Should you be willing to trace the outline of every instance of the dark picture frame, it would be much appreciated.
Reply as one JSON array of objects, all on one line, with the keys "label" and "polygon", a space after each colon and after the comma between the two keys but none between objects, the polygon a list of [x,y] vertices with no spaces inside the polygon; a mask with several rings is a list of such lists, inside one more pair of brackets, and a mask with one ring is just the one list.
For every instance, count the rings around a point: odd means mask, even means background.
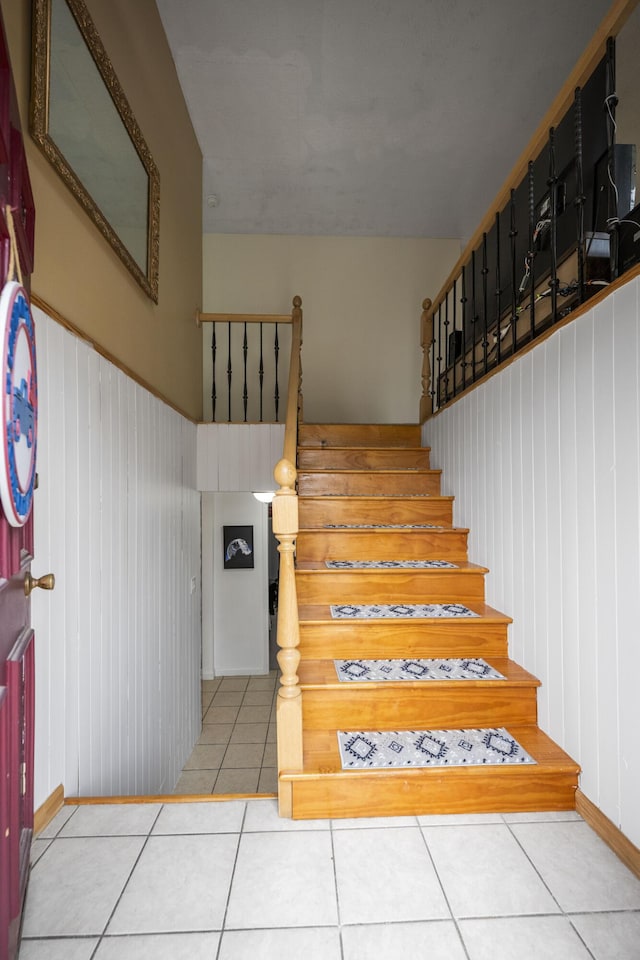
[{"label": "dark picture frame", "polygon": [[224,569],[254,569],[254,552],[253,525],[224,525],[223,530],[223,555]]}]

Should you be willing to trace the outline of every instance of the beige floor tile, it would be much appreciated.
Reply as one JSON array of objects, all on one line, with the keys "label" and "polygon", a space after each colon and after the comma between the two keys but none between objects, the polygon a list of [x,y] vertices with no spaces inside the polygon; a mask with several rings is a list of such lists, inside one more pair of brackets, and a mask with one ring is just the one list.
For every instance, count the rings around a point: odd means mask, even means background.
[{"label": "beige floor tile", "polygon": [[225,745],[214,744],[195,746],[183,770],[217,770],[221,765],[226,749]]},{"label": "beige floor tile", "polygon": [[248,684],[247,691],[258,692],[263,692],[274,691],[276,686],[276,679],[267,678],[269,679],[251,679]]},{"label": "beige floor tile", "polygon": [[230,691],[245,691],[249,682],[248,678],[244,677],[222,677],[220,683],[219,690]]},{"label": "beige floor tile", "polygon": [[230,744],[227,749],[223,761],[221,765],[223,769],[230,768],[253,768],[261,766],[264,749],[263,744],[257,743],[248,743],[244,744]]},{"label": "beige floor tile", "polygon": [[263,723],[268,722],[271,710],[269,706],[244,706],[239,709],[237,717],[237,723]]},{"label": "beige floor tile", "polygon": [[268,728],[268,724],[264,723],[243,723],[234,725],[230,738],[230,743],[260,743],[264,744],[267,738]]},{"label": "beige floor tile", "polygon": [[183,772],[179,779],[173,792],[176,795],[183,795],[206,794],[211,793],[217,776],[217,771],[205,770]]},{"label": "beige floor tile", "polygon": [[254,768],[252,769],[227,769],[221,770],[216,779],[213,792],[217,794],[224,793],[234,794],[239,793],[256,793],[260,773],[260,768]]},{"label": "beige floor tile", "polygon": [[216,707],[212,706],[204,717],[204,723],[235,723],[240,707],[233,706],[227,707]]},{"label": "beige floor tile", "polygon": [[278,787],[278,783],[277,768],[262,767],[258,784],[258,793],[277,793]]},{"label": "beige floor tile", "polygon": [[227,744],[229,741],[235,726],[230,724],[212,723],[203,724],[202,732],[198,741],[198,745],[209,744]]},{"label": "beige floor tile", "polygon": [[242,702],[242,706],[271,706],[274,696],[274,691],[254,691],[248,690],[244,695]]},{"label": "beige floor tile", "polygon": [[201,680],[201,687],[202,691],[208,691],[215,692],[219,686],[220,682],[221,682],[220,678],[209,680]]},{"label": "beige floor tile", "polygon": [[262,763],[262,767],[277,767],[277,747],[276,743],[267,743],[265,747]]},{"label": "beige floor tile", "polygon": [[219,707],[238,706],[243,703],[243,698],[246,694],[240,690],[236,691],[230,690],[218,690],[214,696],[212,702],[212,706]]},{"label": "beige floor tile", "polygon": [[267,742],[271,742],[275,743],[277,738],[277,730],[275,722],[270,722],[268,726],[267,738]]}]

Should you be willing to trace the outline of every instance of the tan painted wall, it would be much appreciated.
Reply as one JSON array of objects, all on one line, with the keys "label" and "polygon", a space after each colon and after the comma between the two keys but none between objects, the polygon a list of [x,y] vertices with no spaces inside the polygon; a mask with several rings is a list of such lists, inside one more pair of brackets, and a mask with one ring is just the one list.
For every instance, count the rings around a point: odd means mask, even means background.
[{"label": "tan painted wall", "polygon": [[200,418],[202,405],[201,362],[201,335],[192,318],[201,298],[202,278],[202,161],[154,0],[85,0],[160,172],[160,257],[159,302],[157,307],[143,292],[28,136],[31,4],[25,0],[0,0],[9,42],[36,208],[36,258],[31,290],[171,402],[193,418]]},{"label": "tan painted wall", "polygon": [[[304,414],[306,421],[387,422],[418,422],[421,385],[420,315],[422,299],[435,296],[460,253],[460,240],[230,235],[206,234],[203,241],[204,283],[204,310],[208,312],[289,312],[294,294],[303,298],[304,319],[303,374]],[[208,346],[210,331],[204,328]],[[211,386],[204,386],[208,397]]]}]

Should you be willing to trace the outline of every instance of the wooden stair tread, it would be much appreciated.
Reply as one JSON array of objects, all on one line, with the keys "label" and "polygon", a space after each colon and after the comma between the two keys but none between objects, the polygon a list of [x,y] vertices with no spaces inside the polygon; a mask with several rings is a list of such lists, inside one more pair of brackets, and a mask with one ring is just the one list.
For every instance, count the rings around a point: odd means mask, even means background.
[{"label": "wooden stair tread", "polygon": [[304,757],[304,767],[301,773],[281,771],[280,776],[287,780],[301,779],[307,777],[321,777],[329,775],[339,778],[363,777],[381,779],[412,777],[445,777],[452,780],[491,776],[521,777],[523,772],[537,775],[554,774],[561,772],[578,775],[580,766],[538,727],[509,725],[507,730],[536,761],[535,765],[516,764],[465,766],[408,768],[404,767],[355,770],[342,770],[336,730],[305,730]]},{"label": "wooden stair tread", "polygon": [[388,468],[381,469],[351,468],[340,469],[336,468],[310,467],[303,467],[298,472],[298,476],[307,474],[318,475],[328,474],[341,476],[346,475],[365,475],[368,477],[373,474],[385,476],[391,476],[404,475],[408,473],[413,474],[423,474],[431,476],[440,476],[442,471],[438,469],[425,468],[419,467],[408,467],[392,469]]},{"label": "wooden stair tread", "polygon": [[388,574],[395,577],[401,578],[402,575],[415,574],[428,576],[441,574],[448,575],[454,575],[463,572],[471,572],[483,575],[489,573],[489,569],[468,561],[456,561],[456,566],[451,568],[445,567],[418,568],[414,567],[354,568],[328,568],[323,560],[313,560],[297,561],[296,570],[302,572],[313,572],[320,575],[327,574],[333,575],[341,573],[358,575],[379,577]]},{"label": "wooden stair tread", "polygon": [[358,445],[339,445],[305,444],[300,447],[306,451],[328,451],[335,452],[352,451],[365,452],[369,451],[412,452],[430,452],[431,448],[427,446],[415,445],[374,445],[370,446]]},{"label": "wooden stair tread", "polygon": [[[365,504],[373,499],[376,504],[379,498],[364,494],[349,495],[339,494],[333,494],[325,496],[320,496],[316,494],[302,494],[299,498],[301,503],[316,500],[320,500],[324,506],[329,501],[346,502],[352,507],[356,506],[360,500]],[[448,503],[453,503],[456,497],[449,495],[431,494],[425,493],[423,494],[409,494],[400,496],[386,495],[385,499],[392,502],[396,499],[403,505],[410,501],[415,501],[420,502],[424,500]]]},{"label": "wooden stair tread", "polygon": [[420,623],[424,624],[471,623],[493,622],[505,624],[513,623],[512,618],[498,611],[481,601],[473,601],[465,605],[479,616],[475,617],[435,618],[370,618],[364,619],[332,618],[329,604],[299,604],[299,623],[308,622],[342,624],[346,623],[355,624],[365,629],[368,624],[393,624]]},{"label": "wooden stair tread", "polygon": [[462,685],[466,688],[493,686],[497,684],[503,686],[507,683],[513,686],[541,686],[540,681],[513,660],[501,657],[482,657],[486,662],[496,670],[504,675],[505,680],[494,679],[480,680],[439,680],[418,681],[404,680],[394,681],[390,680],[380,681],[340,681],[337,676],[333,660],[302,659],[297,669],[300,685],[305,689],[317,688],[359,691],[363,689],[392,688],[408,689],[427,686],[431,689],[437,687],[449,688],[454,685]]}]

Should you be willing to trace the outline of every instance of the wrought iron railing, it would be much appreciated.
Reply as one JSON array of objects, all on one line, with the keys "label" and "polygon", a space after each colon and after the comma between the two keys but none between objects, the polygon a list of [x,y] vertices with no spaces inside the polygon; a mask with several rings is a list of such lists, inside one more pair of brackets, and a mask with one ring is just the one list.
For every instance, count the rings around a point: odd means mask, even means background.
[{"label": "wrought iron railing", "polygon": [[197,311],[196,323],[211,325],[211,337],[205,355],[208,360],[210,395],[204,402],[204,418],[216,422],[279,423],[286,407],[293,314],[246,314],[202,313]]},{"label": "wrought iron railing", "polygon": [[637,2],[618,1],[596,35],[503,189],[435,300],[423,302],[421,337],[423,352],[421,422],[556,326],[640,260],[640,206],[635,206],[635,144],[619,144],[616,135],[616,34]]}]

